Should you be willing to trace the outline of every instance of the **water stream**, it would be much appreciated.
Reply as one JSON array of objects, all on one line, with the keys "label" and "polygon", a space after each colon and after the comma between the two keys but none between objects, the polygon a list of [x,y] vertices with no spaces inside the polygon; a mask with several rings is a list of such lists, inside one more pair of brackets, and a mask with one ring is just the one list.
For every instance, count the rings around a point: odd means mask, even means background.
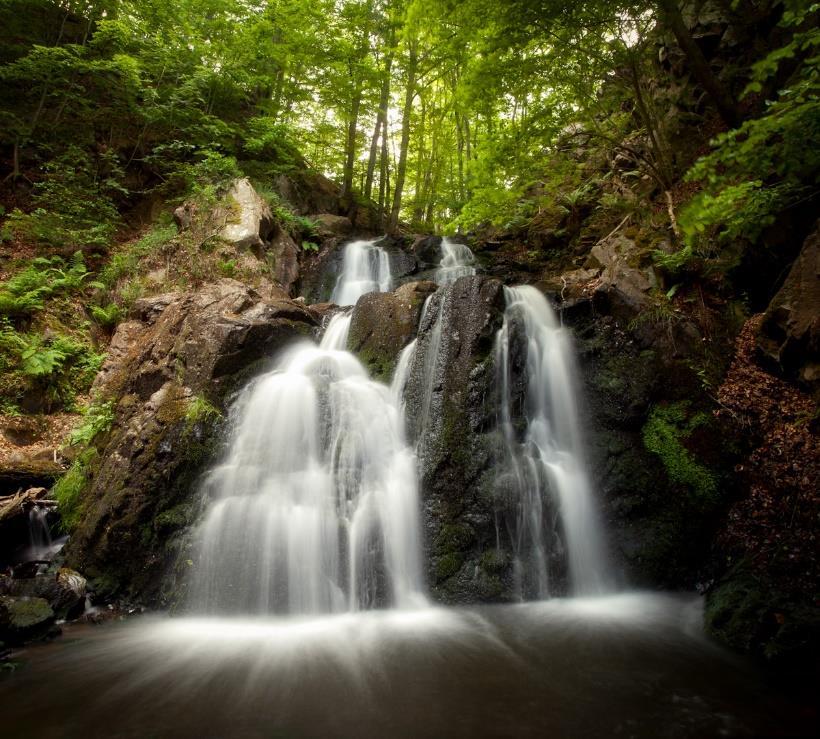
[{"label": "water stream", "polygon": [[448,237],[444,237],[441,244],[442,258],[434,278],[439,285],[446,285],[451,284],[461,277],[476,274],[474,253],[465,245],[451,241]]},{"label": "water stream", "polygon": [[[602,532],[589,481],[580,429],[574,380],[576,375],[568,332],[561,326],[543,294],[531,286],[505,288],[506,308],[503,325],[496,340],[496,362],[501,400],[500,424],[507,449],[506,475],[517,502],[517,517],[508,525],[516,557],[517,580],[533,582],[533,596],[541,598],[549,596],[548,563],[551,548],[547,538],[550,530],[545,513],[546,491],[550,492],[557,504],[567,555],[571,592],[577,596],[604,592],[609,584]],[[511,379],[513,370],[512,343],[517,332],[525,346],[526,380],[523,402],[524,428],[522,432],[514,427]]]},{"label": "water stream", "polygon": [[386,605],[404,607],[423,603],[415,459],[406,442],[395,398],[387,387],[369,379],[365,369],[352,354],[343,350],[351,317],[338,314],[332,320],[319,347],[309,342],[287,351],[274,370],[254,381],[238,400],[227,458],[210,473],[204,491],[210,502],[199,532],[191,595],[192,611],[207,614],[319,614]]},{"label": "water stream", "polygon": [[377,240],[357,240],[346,245],[344,255],[342,271],[338,278],[330,301],[343,306],[354,305],[361,296],[370,292],[386,292],[392,289],[392,279],[389,256],[385,250],[377,245]]}]

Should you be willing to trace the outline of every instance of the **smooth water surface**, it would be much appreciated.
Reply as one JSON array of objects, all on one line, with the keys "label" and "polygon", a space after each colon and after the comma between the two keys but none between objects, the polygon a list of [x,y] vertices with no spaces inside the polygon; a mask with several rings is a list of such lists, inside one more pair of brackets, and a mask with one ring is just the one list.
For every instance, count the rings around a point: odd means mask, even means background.
[{"label": "smooth water surface", "polygon": [[700,600],[666,595],[633,594],[469,609],[380,610],[309,618],[261,619],[143,618],[120,624],[75,629],[50,645],[30,648],[22,655],[29,663],[0,682],[2,736],[70,739],[92,737],[287,737],[298,738],[471,737],[731,737],[795,735],[810,728],[794,706],[773,694],[746,665],[707,643],[699,633]]}]

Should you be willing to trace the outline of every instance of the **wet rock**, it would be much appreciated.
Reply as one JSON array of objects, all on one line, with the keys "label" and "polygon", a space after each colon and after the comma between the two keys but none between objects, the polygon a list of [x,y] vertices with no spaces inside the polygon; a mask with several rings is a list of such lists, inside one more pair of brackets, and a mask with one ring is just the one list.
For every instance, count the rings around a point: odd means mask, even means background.
[{"label": "wet rock", "polygon": [[68,568],[60,568],[56,574],[46,574],[31,578],[16,578],[12,580],[9,589],[9,595],[26,598],[38,598],[46,601],[58,619],[73,619],[80,615],[84,608],[86,589],[86,581],[84,577],[75,571]]},{"label": "wet rock", "polygon": [[736,564],[708,589],[705,601],[704,623],[707,633],[733,650],[754,656],[777,667],[802,671],[816,671],[820,654],[820,607],[815,600],[780,584],[764,573],[754,572],[746,560]]},{"label": "wet rock", "polygon": [[403,285],[393,293],[370,293],[361,297],[353,310],[348,343],[349,349],[357,355],[374,378],[389,383],[399,354],[406,345],[415,338],[419,319],[425,299],[438,288],[433,282],[412,282]]},{"label": "wet rock", "polygon": [[264,247],[274,229],[275,224],[270,207],[256,192],[247,178],[235,180],[227,194],[226,224],[220,231],[221,238],[238,248],[249,248],[255,251],[261,251]]},{"label": "wet rock", "polygon": [[411,251],[419,262],[428,267],[437,266],[440,262],[442,257],[441,252],[441,247],[442,237],[438,236],[418,236],[411,247]]},{"label": "wet rock", "polygon": [[807,238],[784,283],[766,310],[757,341],[759,349],[788,375],[796,378],[820,393],[820,225],[816,230]]},{"label": "wet rock", "polygon": [[405,397],[410,438],[419,439],[423,430],[423,442],[419,448],[428,581],[434,598],[446,603],[508,600],[512,594],[509,563],[505,553],[489,554],[496,551],[496,501],[493,494],[494,466],[499,450],[499,437],[495,430],[496,406],[494,354],[495,336],[503,321],[504,300],[501,282],[480,276],[470,276],[436,292],[431,300],[419,327],[417,350],[412,362]]},{"label": "wet rock", "polygon": [[12,645],[20,645],[26,642],[47,636],[55,622],[55,615],[48,603],[41,598],[12,597],[14,596],[0,596],[0,641]]},{"label": "wet rock", "polygon": [[65,552],[68,564],[89,577],[100,594],[131,593],[153,602],[163,599],[164,575],[180,555],[172,535],[184,528],[194,514],[191,496],[198,475],[216,454],[216,429],[228,397],[281,348],[316,329],[317,319],[304,305],[282,298],[264,299],[250,287],[231,279],[224,279],[191,293],[180,293],[164,298],[162,311],[145,310],[141,328],[132,324],[124,329],[129,339],[114,337],[119,350],[105,362],[97,387],[100,397],[115,400],[115,424],[85,468],[87,486],[82,495],[82,514]]}]

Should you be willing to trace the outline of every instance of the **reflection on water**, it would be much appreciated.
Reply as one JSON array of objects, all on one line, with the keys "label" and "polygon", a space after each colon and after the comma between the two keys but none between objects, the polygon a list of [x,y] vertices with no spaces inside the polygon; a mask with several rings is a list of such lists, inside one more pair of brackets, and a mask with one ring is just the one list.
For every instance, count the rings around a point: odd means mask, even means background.
[{"label": "reflection on water", "polygon": [[699,635],[700,604],[695,598],[632,594],[471,609],[394,610],[272,620],[147,618],[117,625],[82,629],[48,646],[27,650],[28,665],[0,683],[0,712],[5,736],[26,737],[595,737],[784,736],[796,733],[794,711],[770,695],[747,667],[711,645]]}]

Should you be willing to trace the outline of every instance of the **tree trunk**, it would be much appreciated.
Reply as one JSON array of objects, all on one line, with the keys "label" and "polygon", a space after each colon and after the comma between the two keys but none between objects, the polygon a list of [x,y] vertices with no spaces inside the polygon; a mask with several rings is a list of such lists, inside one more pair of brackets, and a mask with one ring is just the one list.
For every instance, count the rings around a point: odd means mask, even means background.
[{"label": "tree trunk", "polygon": [[713,73],[708,62],[686,26],[678,5],[678,0],[659,0],[659,5],[662,17],[674,35],[680,47],[686,56],[694,76],[710,97],[724,122],[731,128],[737,127],[741,119],[737,104],[723,85]]},{"label": "tree trunk", "polygon": [[350,116],[347,129],[346,144],[346,156],[344,170],[342,189],[342,195],[348,195],[352,190],[355,159],[356,139],[359,109],[361,102],[361,88],[360,86],[355,90],[351,106]]},{"label": "tree trunk", "polygon": [[375,168],[378,151],[378,141],[380,129],[382,130],[382,135],[386,136],[387,129],[386,125],[390,90],[390,76],[393,58],[392,54],[387,56],[385,63],[384,76],[381,89],[379,107],[371,143],[364,194],[366,200],[371,200]]},{"label": "tree trunk", "polygon": [[396,174],[396,181],[392,205],[389,227],[391,232],[396,230],[398,225],[407,165],[407,157],[410,135],[410,124],[413,102],[415,95],[416,77],[418,60],[417,45],[416,39],[412,39],[410,43],[407,76],[406,90],[402,120],[402,133],[399,157]]},{"label": "tree trunk", "polygon": [[412,219],[414,223],[420,221],[423,215],[422,190],[422,180],[425,167],[425,155],[427,111],[424,96],[420,96],[422,107],[420,124],[418,130],[418,140],[416,170],[415,176],[414,187],[413,214]]}]

